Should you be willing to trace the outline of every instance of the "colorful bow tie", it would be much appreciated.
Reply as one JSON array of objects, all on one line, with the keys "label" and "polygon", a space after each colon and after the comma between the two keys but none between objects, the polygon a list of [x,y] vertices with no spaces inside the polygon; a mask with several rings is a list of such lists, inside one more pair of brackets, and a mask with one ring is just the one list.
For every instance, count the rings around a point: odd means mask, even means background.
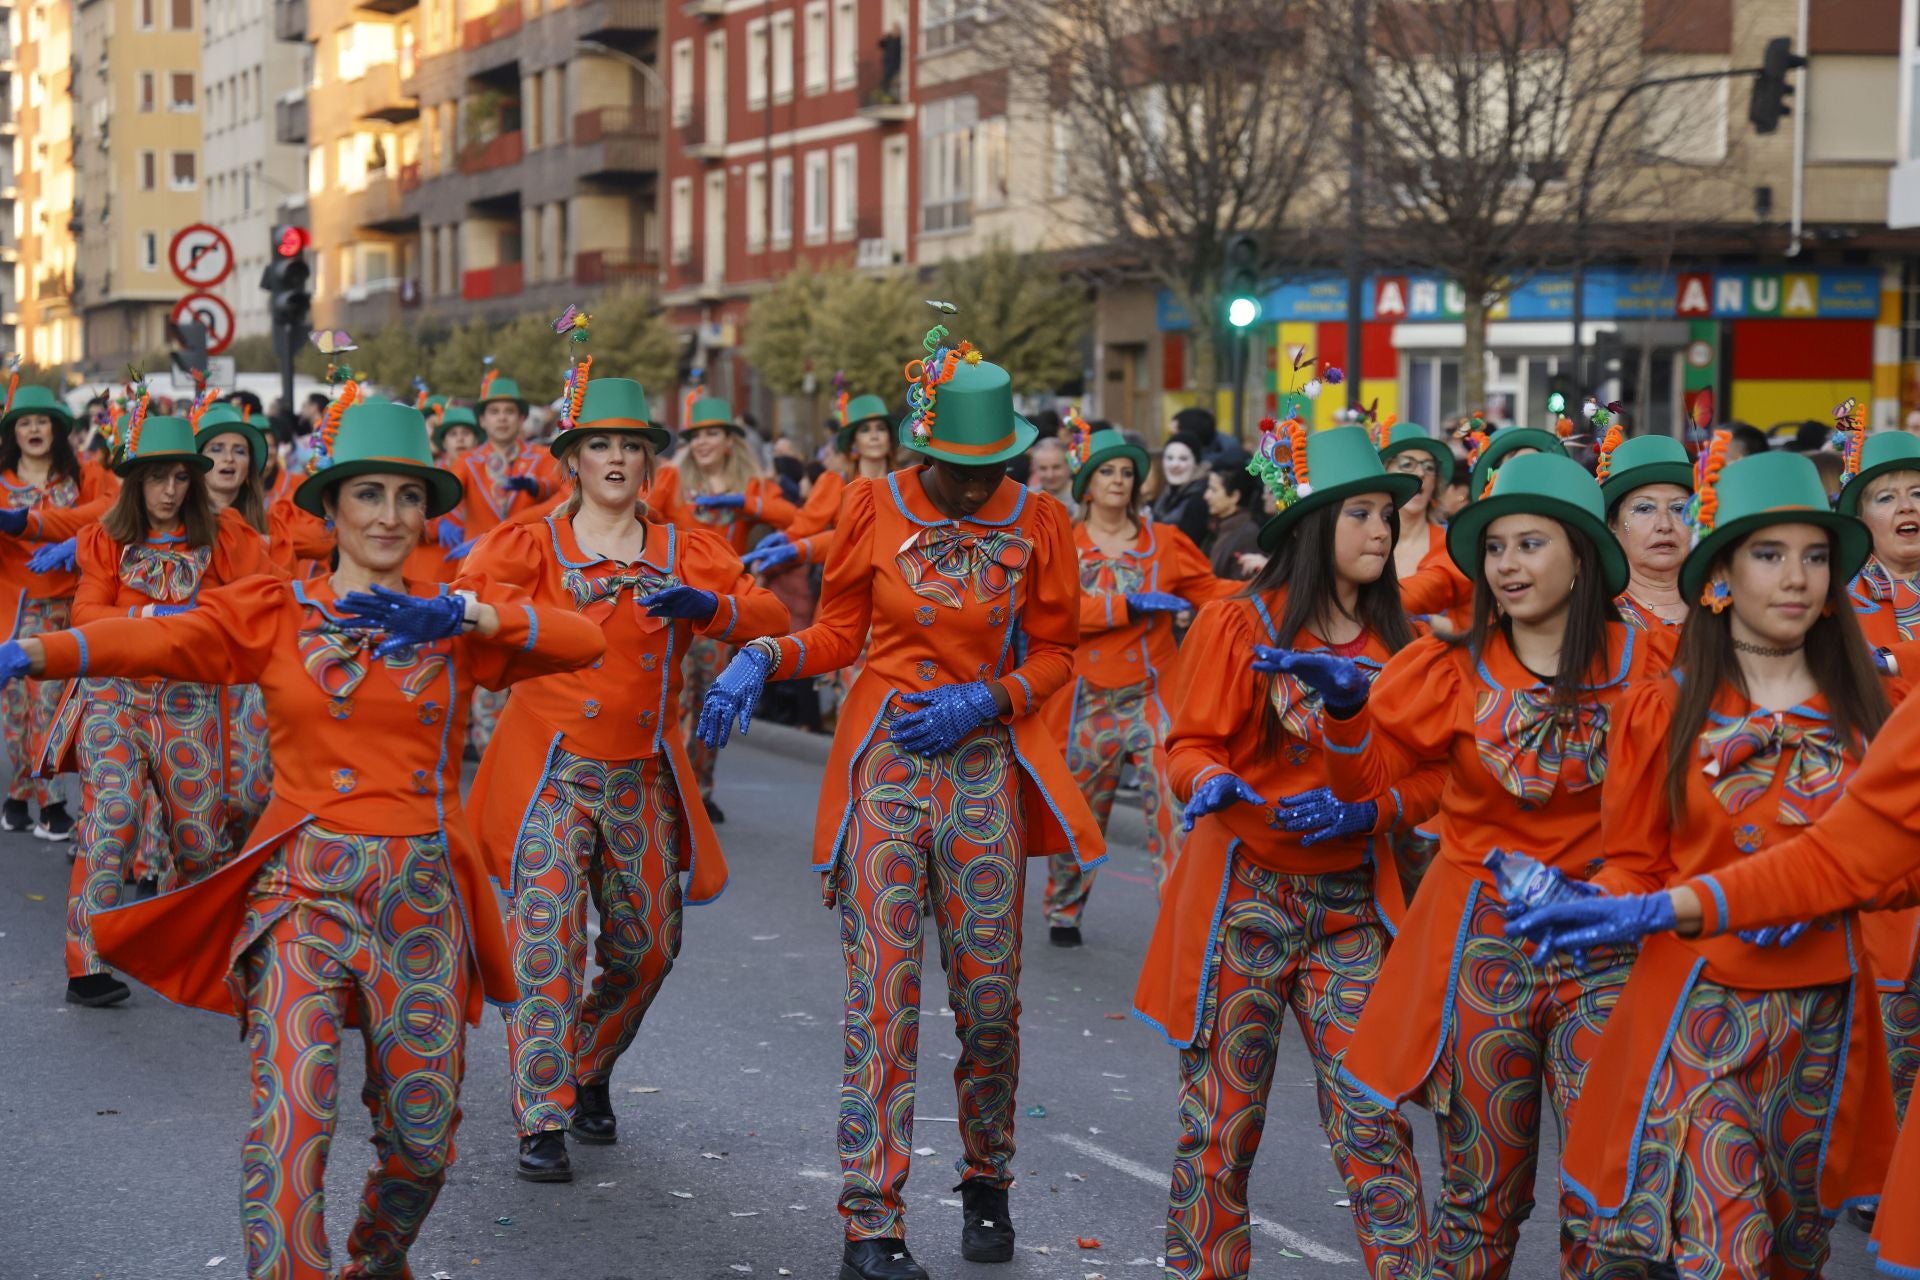
[{"label": "colorful bow tie", "polygon": [[924,529],[909,537],[896,554],[896,562],[910,587],[917,594],[947,607],[960,608],[963,601],[962,589],[970,585],[975,600],[983,604],[1010,591],[1017,584],[1033,551],[1031,542],[1004,529],[978,534],[949,525]]},{"label": "colorful bow tie", "polygon": [[[620,592],[630,587],[635,602],[658,591],[681,584],[675,576],[665,574],[642,561],[623,568],[615,568],[597,575],[588,569],[569,567],[563,571],[563,584],[582,613],[597,622],[603,622],[613,613],[616,599]],[[651,630],[666,626],[668,620],[653,618],[641,609],[642,627]]]},{"label": "colorful bow tie", "polygon": [[192,599],[211,559],[212,547],[176,550],[141,543],[127,546],[123,551],[119,568],[119,576],[125,585],[160,603],[180,603]]},{"label": "colorful bow tie", "polygon": [[62,478],[44,487],[1,480],[0,484],[4,485],[8,507],[12,509],[31,509],[44,500],[47,505],[57,507],[70,507],[76,504],[79,495],[77,483],[70,479]]},{"label": "colorful bow tie", "polygon": [[1572,793],[1592,788],[1603,782],[1606,770],[1605,741],[1609,718],[1605,706],[1587,701],[1569,708],[1554,703],[1550,690],[1540,689],[1482,689],[1476,696],[1475,729],[1479,759],[1507,791],[1529,808],[1544,805],[1560,785]]},{"label": "colorful bow tie", "polygon": [[1861,571],[1856,581],[1857,585],[1873,603],[1891,607],[1901,640],[1910,640],[1920,636],[1920,592],[1911,581],[1894,578],[1884,565],[1877,561],[1870,561]]},{"label": "colorful bow tie", "polygon": [[1698,740],[1703,772],[1711,781],[1710,788],[1729,814],[1738,814],[1765,794],[1786,759],[1778,819],[1781,825],[1808,825],[1822,812],[1843,781],[1846,761],[1839,737],[1830,728],[1807,726],[1773,715],[1754,715],[1710,728]]},{"label": "colorful bow tie", "polygon": [[[300,631],[299,646],[305,668],[322,690],[335,699],[348,698],[359,688],[375,661],[371,651],[386,638],[385,631],[353,629],[327,618],[317,627]],[[442,641],[416,649],[403,650],[378,661],[410,703],[443,675],[451,648],[450,642]]]},{"label": "colorful bow tie", "polygon": [[[1269,698],[1279,718],[1282,729],[1290,737],[1303,742],[1317,744],[1322,736],[1323,695],[1288,675],[1278,674],[1271,677]],[[1355,661],[1370,683],[1378,676],[1381,667],[1371,660],[1362,658]]]},{"label": "colorful bow tie", "polygon": [[1081,582],[1083,591],[1124,596],[1146,590],[1146,579],[1136,558],[1128,556],[1109,558],[1102,553],[1094,552],[1081,559]]}]

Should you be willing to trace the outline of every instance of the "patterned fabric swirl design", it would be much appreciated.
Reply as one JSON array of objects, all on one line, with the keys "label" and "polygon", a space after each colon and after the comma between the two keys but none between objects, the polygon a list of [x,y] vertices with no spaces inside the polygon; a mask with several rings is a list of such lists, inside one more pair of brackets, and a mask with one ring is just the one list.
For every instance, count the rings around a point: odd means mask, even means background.
[{"label": "patterned fabric swirl design", "polygon": [[125,585],[159,602],[180,603],[192,599],[211,560],[212,547],[180,550],[143,543],[128,546],[123,550],[118,574]]},{"label": "patterned fabric swirl design", "polygon": [[1546,687],[1527,689],[1483,688],[1476,696],[1475,729],[1479,759],[1508,793],[1530,808],[1545,804],[1560,785],[1572,793],[1599,786],[1605,778],[1608,713],[1606,706],[1587,702],[1570,707],[1557,705]]},{"label": "patterned fabric swirl design", "polygon": [[[325,618],[318,627],[302,629],[299,644],[304,665],[317,684],[333,698],[347,698],[356,691],[373,665],[372,650],[387,637],[384,631],[370,629],[351,629]],[[410,702],[442,677],[452,648],[449,641],[440,642],[390,655],[379,662]]]},{"label": "patterned fabric swirl design", "polygon": [[1707,729],[1700,737],[1700,756],[1713,793],[1729,814],[1738,814],[1762,796],[1772,784],[1784,755],[1786,764],[1778,821],[1784,825],[1808,825],[1817,815],[1818,802],[1832,794],[1842,782],[1846,761],[1839,737],[1829,728],[1800,725],[1776,716],[1749,716]]},{"label": "patterned fabric swirl design", "polygon": [[49,507],[73,507],[79,499],[79,489],[76,480],[63,477],[44,487],[8,481],[3,481],[8,509],[31,509],[44,500]]},{"label": "patterned fabric swirl design", "polygon": [[1891,607],[1897,628],[1902,641],[1920,637],[1920,592],[1909,580],[1896,580],[1882,563],[1871,559],[1856,578],[1856,588],[1861,589],[1872,602]]},{"label": "patterned fabric swirl design", "polygon": [[[1316,743],[1322,736],[1323,699],[1319,692],[1304,685],[1290,675],[1275,675],[1270,678],[1270,700],[1279,718],[1282,729],[1288,736],[1301,742]],[[1355,659],[1370,684],[1377,678],[1381,669],[1379,664],[1367,659]]]},{"label": "patterned fabric swirl design", "polygon": [[895,560],[913,592],[950,608],[960,608],[963,599],[960,587],[970,584],[975,601],[985,603],[1010,591],[1020,580],[1032,553],[1032,543],[1007,529],[976,534],[950,525],[920,530],[901,545]]},{"label": "patterned fabric swirl design", "polygon": [[[612,565],[612,561],[602,561],[588,568],[566,567],[563,573],[563,584],[580,612],[597,623],[603,623],[613,613],[618,594],[631,586],[635,602],[643,597],[680,584],[676,576],[663,573],[644,562],[636,562],[626,567],[597,572],[600,568]],[[640,610],[643,630],[658,630],[666,625],[667,620],[652,617]]]}]

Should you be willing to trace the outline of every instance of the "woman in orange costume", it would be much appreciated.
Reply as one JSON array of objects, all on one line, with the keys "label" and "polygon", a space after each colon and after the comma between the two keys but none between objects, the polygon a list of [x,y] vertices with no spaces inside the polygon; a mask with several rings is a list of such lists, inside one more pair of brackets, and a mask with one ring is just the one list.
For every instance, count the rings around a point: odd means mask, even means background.
[{"label": "woman in orange costume", "polygon": [[846,487],[855,479],[884,479],[893,468],[895,429],[883,398],[871,395],[848,398],[842,391],[837,411],[842,421],[835,438],[836,454],[847,461],[846,474],[835,467],[824,471],[789,524],[765,536],[743,559],[755,572],[765,572],[791,562],[811,565],[825,562]]},{"label": "woman in orange costume", "polygon": [[1370,675],[1413,639],[1390,564],[1400,504],[1422,481],[1384,470],[1368,433],[1354,426],[1311,434],[1294,419],[1276,432],[1268,421],[1255,467],[1280,508],[1261,531],[1260,545],[1272,558],[1243,595],[1203,607],[1185,643],[1206,660],[1193,665],[1166,754],[1172,790],[1186,798],[1191,835],[1171,871],[1135,998],[1134,1012],[1179,1049],[1181,1132],[1173,1170],[1166,1248],[1167,1274],[1187,1280],[1244,1280],[1252,1261],[1247,1182],[1260,1143],[1283,1018],[1290,1008],[1313,1057],[1322,1122],[1351,1204],[1367,1274],[1380,1280],[1426,1276],[1425,1214],[1407,1121],[1341,1080],[1338,1068],[1405,904],[1383,837],[1434,812],[1445,774],[1428,768],[1371,803],[1338,804],[1327,794],[1319,699],[1290,677],[1259,678],[1266,659],[1291,647],[1352,657]]},{"label": "woman in orange costume", "polygon": [[[1025,858],[1070,850],[1087,866],[1105,856],[1102,838],[1038,712],[1070,676],[1078,623],[1076,559],[1065,510],[1005,477],[1005,463],[1032,443],[1036,430],[1014,413],[1009,377],[963,344],[949,347],[943,325],[927,335],[927,358],[910,363],[910,410],[902,434],[929,463],[848,488],[814,626],[793,635],[746,644],[715,683],[703,708],[698,732],[717,750],[737,719],[744,731],[766,681],[835,671],[867,647],[869,660],[840,715],[815,828],[814,850],[827,901],[838,908],[848,969],[845,1066],[839,1130],[846,1243],[841,1280],[926,1280],[906,1248],[904,1189],[911,1161],[923,892],[940,937],[961,1053],[955,1071],[962,1159],[963,1255],[973,1261],[1007,1261],[1015,1236],[1007,1215],[1018,1063],[1020,921]],[[1013,660],[1015,638],[1024,627],[1029,643],[1024,663]]]},{"label": "woman in orange costume", "polygon": [[[112,678],[96,673],[69,686],[50,733],[45,757],[56,769],[73,753],[82,775],[83,804],[69,894],[66,946],[69,1002],[90,1006],[118,1003],[130,994],[99,957],[92,930],[93,916],[119,904],[151,797],[158,797],[167,850],[163,889],[204,880],[232,852],[227,831],[223,690],[186,680]],[[203,479],[212,462],[195,448],[191,425],[183,418],[147,416],[145,389],[136,386],[129,397],[122,455],[114,467],[125,483],[110,510],[78,535],[77,558],[81,578],[71,613],[75,626],[110,618],[167,616],[192,610],[201,590],[272,569],[261,537],[233,508],[214,516]]]},{"label": "woman in orange costume", "polygon": [[[525,681],[515,689],[475,779],[476,827],[488,871],[510,892],[510,933],[522,997],[505,1013],[521,1178],[563,1182],[573,1176],[564,1135],[602,1145],[617,1137],[608,1081],[616,1060],[629,1047],[679,951],[683,876],[695,904],[714,900],[728,881],[725,859],[696,794],[676,721],[678,668],[672,659],[694,633],[743,640],[783,630],[788,612],[768,591],[756,585],[718,535],[635,516],[636,500],[650,481],[654,456],[672,442],[667,431],[650,426],[644,391],[631,379],[587,379],[579,365],[552,451],[572,483],[569,502],[542,520],[509,522],[482,539],[465,563],[468,575],[525,589],[537,606],[579,612],[605,632],[608,654],[585,669]],[[595,947],[599,973],[586,987],[587,902],[601,915]]]},{"label": "woman in orange costume", "polygon": [[[1150,464],[1146,453],[1114,430],[1093,431],[1074,413],[1070,415],[1075,435],[1069,447],[1073,497],[1081,513],[1073,528],[1080,581],[1080,640],[1074,654],[1075,678],[1046,703],[1048,730],[1066,748],[1068,764],[1104,833],[1123,771],[1130,763],[1141,782],[1153,882],[1157,893],[1178,853],[1173,823],[1177,807],[1167,782],[1165,744],[1182,677],[1172,615],[1238,591],[1239,583],[1214,578],[1209,561],[1177,527],[1146,519],[1139,493]],[[1053,946],[1081,946],[1080,924],[1095,877],[1067,853],[1051,857],[1044,903]]]},{"label": "woman in orange costume", "polygon": [[[1851,912],[1832,920],[1689,942],[1662,934],[1645,943],[1594,1057],[1563,1161],[1565,1180],[1587,1201],[1589,1245],[1601,1263],[1627,1258],[1672,1262],[1681,1277],[1819,1276],[1827,1259],[1830,1222],[1847,1201],[1878,1196],[1894,1124],[1872,975],[1860,962],[1860,920]],[[1686,626],[1673,676],[1636,687],[1620,706],[1604,792],[1603,833],[1608,863],[1595,882],[1610,893],[1644,892],[1741,862],[1831,808],[1890,708],[1846,597],[1847,584],[1868,552],[1867,533],[1855,518],[1829,511],[1819,474],[1804,456],[1775,452],[1740,460],[1701,483],[1695,543],[1680,574],[1681,591],[1702,605]]]},{"label": "woman in orange costume", "polygon": [[[66,627],[78,576],[70,539],[106,511],[115,488],[109,475],[77,460],[71,441],[72,415],[62,400],[48,388],[27,386],[10,391],[4,415],[0,415],[0,483],[7,506],[0,509],[0,537],[0,609],[6,610],[6,635],[12,640]],[[7,687],[0,701],[11,768],[6,801],[0,811],[0,831],[32,831],[40,840],[69,841],[73,824],[56,781],[35,776],[32,746],[47,735],[62,693],[58,683],[29,680]],[[39,809],[37,822],[28,814],[29,801]]]},{"label": "woman in orange costume", "polygon": [[[1439,809],[1440,855],[1424,880],[1359,1023],[1342,1069],[1363,1092],[1392,1108],[1412,1098],[1440,1116],[1444,1175],[1432,1230],[1432,1265],[1452,1280],[1499,1280],[1508,1273],[1520,1227],[1532,1207],[1542,1093],[1549,1090],[1561,1124],[1579,1095],[1588,1059],[1629,971],[1630,953],[1597,952],[1581,967],[1562,957],[1540,968],[1503,935],[1505,898],[1487,861],[1494,850],[1526,850],[1559,875],[1585,880],[1605,864],[1598,825],[1612,711],[1629,683],[1664,671],[1674,649],[1672,636],[1628,629],[1610,603],[1626,585],[1627,566],[1605,523],[1600,489],[1577,462],[1545,452],[1506,461],[1486,495],[1461,512],[1447,530],[1450,555],[1474,580],[1473,628],[1464,642],[1422,638],[1394,656],[1371,688],[1353,663],[1321,654],[1295,654],[1276,665],[1324,696],[1325,760],[1333,793],[1350,802],[1377,796],[1422,769],[1443,764],[1451,775]],[[1576,1215],[1579,1202],[1564,1196],[1563,1211]]]},{"label": "woman in orange costume", "polygon": [[174,1001],[243,1017],[253,1066],[253,1125],[243,1152],[243,1223],[250,1276],[312,1280],[335,1275],[323,1214],[325,1171],[338,1102],[341,1028],[358,1024],[366,1041],[366,1088],[377,1151],[339,1277],[406,1276],[406,1254],[443,1183],[452,1157],[466,1031],[487,998],[506,1003],[517,994],[509,951],[460,807],[458,742],[472,681],[499,683],[589,664],[604,650],[600,630],[573,612],[528,606],[519,592],[475,580],[470,594],[400,576],[427,518],[459,501],[458,480],[430,466],[425,426],[411,407],[378,402],[348,410],[298,497],[305,509],[335,520],[340,566],[328,577],[297,583],[262,575],[201,594],[195,607],[171,618],[109,620],[0,649],[0,676],[27,670],[262,686],[273,736],[274,796],[248,850],[215,877],[99,917],[99,943],[115,962]]},{"label": "woman in orange costume", "polygon": [[1620,543],[1629,567],[1629,585],[1614,601],[1624,623],[1639,629],[1680,628],[1688,617],[1688,603],[1679,586],[1680,566],[1689,549],[1688,514],[1693,487],[1693,466],[1682,443],[1666,435],[1646,435],[1628,439],[1608,409],[1595,411],[1595,427],[1606,431],[1598,451],[1597,472],[1607,510],[1609,527]]}]

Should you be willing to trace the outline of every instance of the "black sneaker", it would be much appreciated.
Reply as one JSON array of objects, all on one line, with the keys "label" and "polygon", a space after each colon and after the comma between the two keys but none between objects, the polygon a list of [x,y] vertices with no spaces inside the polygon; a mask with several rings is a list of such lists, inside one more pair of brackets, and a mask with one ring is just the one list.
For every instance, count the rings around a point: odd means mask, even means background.
[{"label": "black sneaker", "polygon": [[578,1086],[571,1124],[571,1131],[576,1140],[591,1144],[605,1145],[617,1142],[617,1120],[611,1108],[609,1083],[603,1082],[596,1084],[582,1084]]},{"label": "black sneaker", "polygon": [[1007,1186],[971,1178],[955,1188],[962,1196],[963,1218],[961,1249],[964,1258],[971,1262],[993,1263],[1010,1261],[1014,1256],[1015,1233],[1009,1217]]},{"label": "black sneaker", "polygon": [[839,1280],[929,1280],[928,1272],[910,1255],[902,1238],[878,1238],[846,1242]]},{"label": "black sneaker", "polygon": [[63,801],[42,807],[39,819],[34,825],[33,832],[35,838],[51,842],[66,842],[71,839],[74,823]]},{"label": "black sneaker", "polygon": [[711,823],[715,825],[720,825],[726,823],[726,817],[724,812],[711,797],[705,797],[704,804]]},{"label": "black sneaker", "polygon": [[1049,928],[1049,940],[1052,946],[1067,948],[1077,948],[1084,945],[1080,929],[1076,926],[1068,926],[1054,925]]},{"label": "black sneaker", "polygon": [[8,798],[0,808],[0,831],[17,832],[30,830],[33,825],[29,813],[27,801]]},{"label": "black sneaker", "polygon": [[549,1130],[520,1138],[517,1172],[520,1179],[536,1182],[570,1182],[573,1177],[563,1131]]},{"label": "black sneaker", "polygon": [[107,1007],[124,1001],[130,997],[130,987],[109,973],[97,973],[69,979],[65,998],[68,1003],[94,1008]]}]

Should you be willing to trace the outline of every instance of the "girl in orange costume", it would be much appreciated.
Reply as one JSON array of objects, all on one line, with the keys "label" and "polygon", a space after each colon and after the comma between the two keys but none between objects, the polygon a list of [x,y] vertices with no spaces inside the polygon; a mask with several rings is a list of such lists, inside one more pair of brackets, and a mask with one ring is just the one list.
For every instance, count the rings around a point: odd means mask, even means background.
[{"label": "girl in orange costume", "polygon": [[478,582],[469,596],[399,576],[427,518],[459,500],[458,481],[429,465],[426,433],[416,410],[387,403],[357,406],[343,417],[321,466],[300,488],[302,506],[336,520],[340,566],[330,577],[297,583],[262,575],[201,594],[195,607],[172,618],[111,620],[0,648],[0,675],[101,673],[218,684],[259,683],[274,734],[275,794],[248,850],[218,876],[99,917],[104,954],[177,1003],[242,1015],[253,1060],[254,1120],[244,1152],[242,1215],[250,1276],[310,1280],[335,1275],[322,1212],[324,1177],[338,1100],[341,1027],[358,1023],[367,1042],[365,1100],[373,1115],[377,1153],[339,1277],[407,1275],[406,1254],[445,1179],[456,1125],[466,1022],[477,1022],[482,998],[511,1001],[516,983],[485,874],[471,846],[460,804],[457,742],[472,680],[500,683],[591,663],[604,649],[600,630],[571,611],[530,607],[512,590]]},{"label": "girl in orange costume", "polygon": [[743,559],[755,572],[764,572],[793,561],[808,565],[824,563],[847,485],[861,478],[884,479],[894,467],[895,431],[883,399],[867,394],[849,399],[843,391],[838,398],[843,402],[838,409],[842,422],[835,436],[836,456],[846,460],[846,474],[842,474],[839,463],[822,473],[793,519],[785,526],[765,536]]},{"label": "girl in orange costume", "polygon": [[[1176,804],[1168,787],[1164,745],[1171,726],[1167,705],[1177,703],[1181,673],[1172,615],[1236,592],[1240,584],[1213,577],[1210,562],[1177,527],[1147,520],[1139,492],[1150,463],[1147,454],[1114,430],[1092,431],[1076,412],[1069,415],[1075,435],[1069,447],[1073,497],[1082,515],[1073,525],[1080,580],[1080,641],[1075,650],[1075,679],[1046,703],[1050,734],[1067,750],[1068,764],[1104,832],[1123,770],[1130,763],[1141,781],[1153,882],[1157,893],[1178,853],[1173,826]],[[1044,903],[1053,946],[1081,946],[1079,925],[1095,879],[1068,853],[1051,857]]]},{"label": "girl in orange costume", "polygon": [[1406,1119],[1342,1082],[1337,1071],[1404,904],[1384,836],[1433,813],[1445,778],[1438,767],[1423,770],[1373,803],[1328,803],[1319,699],[1290,677],[1249,678],[1287,646],[1345,655],[1374,673],[1412,638],[1390,566],[1399,503],[1420,484],[1413,475],[1386,473],[1365,430],[1349,427],[1312,434],[1292,419],[1277,434],[1267,422],[1257,467],[1281,510],[1261,530],[1261,548],[1273,557],[1243,595],[1203,606],[1185,643],[1206,660],[1193,665],[1166,754],[1172,790],[1187,799],[1188,839],[1170,874],[1135,998],[1134,1013],[1179,1047],[1181,1132],[1173,1172],[1166,1247],[1167,1274],[1187,1280],[1243,1280],[1252,1262],[1247,1183],[1262,1133],[1282,1020],[1291,1008],[1314,1060],[1321,1118],[1351,1203],[1369,1277],[1425,1277],[1427,1245],[1424,1207]]},{"label": "girl in orange costume", "polygon": [[[666,430],[651,427],[641,384],[625,379],[587,379],[581,364],[551,450],[573,484],[568,504],[540,521],[512,521],[483,538],[466,561],[466,573],[527,590],[536,606],[579,611],[606,633],[607,655],[587,669],[524,681],[508,702],[475,780],[477,834],[489,871],[510,893],[509,923],[522,997],[506,1013],[521,1178],[539,1182],[571,1179],[565,1131],[588,1143],[612,1143],[617,1135],[607,1079],[629,1045],[679,952],[683,876],[695,904],[714,901],[727,883],[726,862],[697,795],[676,723],[678,669],[673,657],[695,633],[744,641],[784,629],[787,610],[748,575],[718,535],[635,516],[636,499],[650,481],[654,454],[672,443]],[[586,912],[589,899],[601,915],[595,947],[599,973],[586,991]]]},{"label": "girl in orange costume", "polygon": [[[1439,810],[1440,854],[1421,886],[1357,1028],[1342,1069],[1362,1091],[1393,1108],[1412,1098],[1440,1115],[1444,1174],[1432,1236],[1432,1266],[1452,1280],[1500,1280],[1510,1268],[1520,1225],[1532,1206],[1543,1082],[1562,1122],[1578,1096],[1592,1049],[1629,971],[1630,953],[1596,953],[1583,968],[1563,958],[1541,969],[1503,935],[1504,899],[1485,860],[1493,849],[1523,849],[1559,871],[1584,880],[1605,864],[1598,823],[1611,710],[1630,682],[1664,671],[1674,649],[1671,636],[1630,630],[1618,621],[1610,602],[1626,584],[1626,564],[1606,527],[1600,491],[1588,472],[1566,457],[1543,452],[1506,461],[1487,496],[1460,512],[1448,529],[1449,554],[1474,580],[1473,630],[1464,642],[1420,639],[1391,659],[1370,690],[1354,665],[1318,655],[1297,655],[1280,665],[1326,698],[1325,759],[1333,792],[1351,802],[1375,796],[1425,767],[1444,764],[1451,775]],[[1562,1211],[1575,1217],[1579,1202],[1565,1196]]]},{"label": "girl in orange costume", "polygon": [[[160,801],[168,852],[163,888],[194,883],[211,874],[231,851],[227,833],[223,690],[190,681],[89,677],[70,686],[53,723],[44,758],[57,769],[73,752],[82,774],[83,804],[69,894],[66,951],[69,1001],[89,1006],[118,1003],[130,990],[108,972],[97,951],[91,927],[94,914],[118,906],[151,794]],[[201,590],[271,569],[261,536],[233,508],[213,515],[203,479],[212,462],[195,448],[190,424],[185,419],[147,416],[145,390],[136,386],[130,394],[122,455],[114,468],[126,483],[109,511],[79,533],[77,557],[81,578],[71,613],[75,626],[109,618],[163,616],[192,610]]]},{"label": "girl in orange costume", "polygon": [[[971,1261],[1007,1261],[1015,1243],[1008,1212],[1018,1061],[1018,979],[1024,858],[1067,850],[1088,866],[1105,856],[1103,840],[1038,712],[1070,675],[1078,620],[1075,558],[1065,509],[1005,478],[1005,463],[1031,443],[1036,430],[1014,413],[1009,378],[938,326],[927,337],[928,356],[909,365],[911,408],[902,432],[931,463],[852,485],[846,495],[814,625],[794,635],[746,644],[715,683],[703,708],[698,732],[717,750],[737,719],[744,731],[767,680],[831,672],[868,648],[868,662],[839,717],[813,842],[827,900],[839,910],[848,972],[845,1070],[839,1126],[846,1239],[841,1280],[927,1280],[905,1246],[904,1188],[913,1150],[907,1125],[916,1073],[922,895],[941,938],[961,1055],[955,1069],[961,1142],[962,1252]],[[1011,658],[1022,627],[1030,642],[1024,663]]]}]

